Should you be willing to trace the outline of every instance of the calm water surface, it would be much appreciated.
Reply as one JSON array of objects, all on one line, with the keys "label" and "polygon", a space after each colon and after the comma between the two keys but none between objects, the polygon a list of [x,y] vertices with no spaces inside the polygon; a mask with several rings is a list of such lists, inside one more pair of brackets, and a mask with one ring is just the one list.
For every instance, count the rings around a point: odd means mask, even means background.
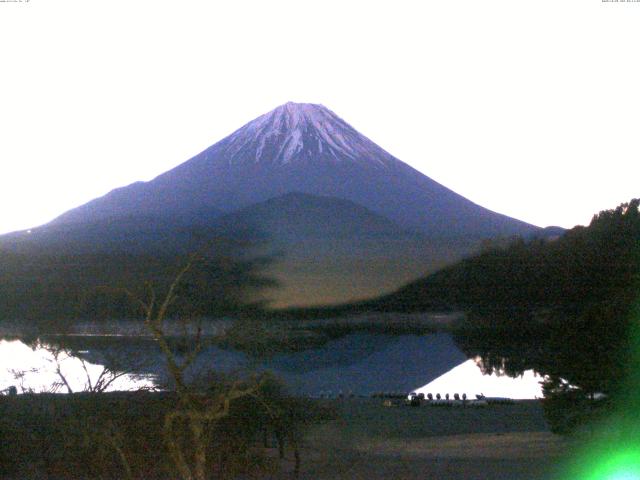
[{"label": "calm water surface", "polygon": [[[480,393],[490,396],[509,396],[513,398],[534,398],[541,395],[538,378],[529,373],[517,380],[484,375],[459,349],[448,334],[411,335],[393,335],[357,333],[333,340],[320,347],[300,352],[276,355],[266,360],[256,360],[239,351],[211,346],[204,348],[190,373],[193,379],[212,370],[241,375],[269,369],[283,380],[292,394],[316,396],[334,396],[340,394],[370,395],[379,392],[399,392],[422,391],[467,393],[468,397]],[[0,391],[14,385],[19,392],[67,391],[59,373],[64,376],[73,391],[82,391],[95,383],[106,365],[114,369],[129,372],[109,385],[109,390],[132,390],[167,385],[168,379],[164,360],[155,343],[149,337],[113,336],[76,336],[63,339],[52,337],[25,342],[19,339],[0,340]]]}]

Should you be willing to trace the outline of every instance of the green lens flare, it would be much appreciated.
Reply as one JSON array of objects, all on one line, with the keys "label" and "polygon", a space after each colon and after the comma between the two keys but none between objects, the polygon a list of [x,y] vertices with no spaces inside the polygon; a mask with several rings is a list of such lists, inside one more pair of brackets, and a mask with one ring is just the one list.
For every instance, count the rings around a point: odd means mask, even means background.
[{"label": "green lens flare", "polygon": [[[600,450],[596,452],[587,450],[580,456],[580,460],[574,465],[570,472],[565,472],[561,479],[600,480],[640,480],[640,448],[629,448],[629,446],[618,449],[611,448],[604,450]],[[613,453],[615,449],[617,453]]]},{"label": "green lens flare", "polygon": [[589,480],[640,480],[640,452],[636,451],[625,452],[616,455],[609,459],[603,461],[602,464],[596,466],[595,470],[586,478]]},{"label": "green lens flare", "polygon": [[621,398],[616,410],[609,418],[594,425],[595,432],[591,439],[577,452],[571,458],[555,479],[568,480],[640,480],[640,302],[637,302],[633,311],[630,334],[632,351],[629,359],[630,363],[629,374],[623,390],[627,396]]}]

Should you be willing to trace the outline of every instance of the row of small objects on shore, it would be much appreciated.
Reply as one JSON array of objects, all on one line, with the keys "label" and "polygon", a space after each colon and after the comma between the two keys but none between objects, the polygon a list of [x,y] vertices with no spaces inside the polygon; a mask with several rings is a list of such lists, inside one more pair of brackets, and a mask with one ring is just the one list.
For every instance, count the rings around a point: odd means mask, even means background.
[{"label": "row of small objects on shore", "polygon": [[417,394],[413,392],[402,397],[402,402],[398,403],[399,398],[395,396],[393,397],[385,397],[384,406],[396,406],[405,405],[417,407],[422,406],[464,407],[468,406],[473,407],[482,407],[493,404],[511,404],[515,403],[513,399],[502,397],[487,397],[482,394],[477,394],[475,399],[469,399],[465,393],[460,396],[457,392],[451,397],[448,393],[444,395],[444,398],[438,393],[434,395],[429,392],[426,396],[423,393]]}]

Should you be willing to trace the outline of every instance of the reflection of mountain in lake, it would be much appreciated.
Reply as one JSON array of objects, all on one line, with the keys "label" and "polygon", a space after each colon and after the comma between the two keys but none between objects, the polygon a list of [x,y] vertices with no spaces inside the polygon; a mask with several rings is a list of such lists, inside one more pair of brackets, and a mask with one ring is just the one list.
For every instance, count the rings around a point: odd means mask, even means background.
[{"label": "reflection of mountain in lake", "polygon": [[[366,395],[379,391],[394,391],[407,392],[419,385],[424,385],[464,361],[466,357],[455,345],[450,336],[445,334],[423,335],[392,335],[352,334],[329,342],[321,347],[294,353],[278,354],[267,360],[256,362],[242,352],[210,346],[203,350],[194,367],[194,374],[214,368],[220,371],[231,373],[247,372],[253,369],[272,371],[287,384],[291,392],[297,394],[312,395],[330,391],[336,394],[340,391]],[[87,340],[84,349],[90,351],[82,355],[94,362],[106,357],[107,350],[126,348],[130,357],[145,356],[146,372],[157,374],[161,382],[166,376],[163,358],[151,340],[133,339],[134,348],[123,347],[123,338],[94,337]],[[83,342],[82,338],[76,338],[76,342]]]},{"label": "reflection of mountain in lake", "polygon": [[[448,334],[412,335],[352,334],[329,342],[321,347],[301,352],[281,354],[257,363],[242,352],[210,346],[204,349],[199,357],[192,374],[198,374],[213,369],[229,373],[245,373],[257,370],[270,370],[285,382],[292,393],[300,395],[343,394],[369,395],[376,392],[399,392],[406,393],[459,370],[462,363],[467,374],[473,374],[474,386],[466,385],[469,376],[464,378],[457,376],[450,393],[468,391],[469,396],[479,392],[496,395],[511,395],[510,391],[491,389],[491,377],[482,377],[479,370],[472,372],[464,354],[457,347]],[[136,373],[151,374],[162,384],[167,377],[164,360],[155,343],[150,338],[102,337],[76,337],[67,341],[67,345],[81,357],[93,364],[103,363],[111,358],[129,358]],[[42,358],[46,354],[38,349],[33,350],[21,344],[20,355],[16,356],[14,342],[4,342],[0,343],[0,358],[4,358],[3,369],[20,368],[33,362],[26,357]],[[0,390],[12,384],[10,376],[3,375]],[[44,372],[42,377],[34,379],[39,386],[46,382]],[[515,380],[508,383],[512,386],[519,383]],[[47,378],[51,379],[50,371]]]},{"label": "reflection of mountain in lake", "polygon": [[310,351],[278,356],[265,364],[266,368],[271,368],[284,378],[294,392],[317,394],[321,391],[352,392],[359,394],[369,394],[379,391],[408,391],[425,380],[435,378],[449,370],[466,358],[453,342],[450,336],[442,334],[420,336],[412,335],[393,336],[387,335],[354,334],[331,342],[321,348]]},{"label": "reflection of mountain in lake", "polygon": [[[336,368],[348,368],[367,361],[372,357],[386,350],[394,341],[383,335],[372,335],[354,334],[335,340],[320,348],[284,355],[277,356],[267,363],[270,367],[276,370],[296,374],[302,374],[321,369]],[[402,338],[398,337],[398,341],[402,342]]]}]

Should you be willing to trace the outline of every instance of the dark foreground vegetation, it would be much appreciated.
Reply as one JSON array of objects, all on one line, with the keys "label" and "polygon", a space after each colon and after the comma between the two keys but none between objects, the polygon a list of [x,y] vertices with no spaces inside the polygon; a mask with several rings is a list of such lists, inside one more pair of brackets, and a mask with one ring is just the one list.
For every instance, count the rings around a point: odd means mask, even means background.
[{"label": "dark foreground vegetation", "polygon": [[[378,479],[389,478],[409,479],[436,477],[450,479],[539,479],[565,451],[565,442],[548,432],[539,402],[527,401],[481,408],[384,407],[380,399],[295,400],[271,394],[260,399],[245,398],[234,405],[228,415],[207,430],[207,478],[335,479],[358,478]],[[53,395],[29,395],[0,398],[0,464],[2,478],[21,479],[73,479],[180,478],[166,446],[161,421],[177,399],[170,393],[128,393]],[[184,440],[178,432],[175,440]],[[300,463],[296,475],[296,457]]]},{"label": "dark foreground vegetation", "polygon": [[[172,392],[116,392],[95,394],[41,394],[0,397],[0,472],[2,478],[105,479],[184,478],[171,453],[171,444],[178,444],[186,452],[185,462],[194,464],[197,450],[188,420],[177,422],[171,436],[167,437],[164,425],[179,399]],[[279,471],[284,465],[281,460],[286,455],[295,461],[285,468],[297,469],[295,459],[300,461],[302,434],[312,425],[330,418],[329,410],[301,399],[286,397],[274,382],[264,385],[253,394],[233,401],[226,416],[204,424],[203,440],[206,455],[205,478],[256,478]],[[201,402],[215,401],[215,392],[208,391],[198,396]]]}]

